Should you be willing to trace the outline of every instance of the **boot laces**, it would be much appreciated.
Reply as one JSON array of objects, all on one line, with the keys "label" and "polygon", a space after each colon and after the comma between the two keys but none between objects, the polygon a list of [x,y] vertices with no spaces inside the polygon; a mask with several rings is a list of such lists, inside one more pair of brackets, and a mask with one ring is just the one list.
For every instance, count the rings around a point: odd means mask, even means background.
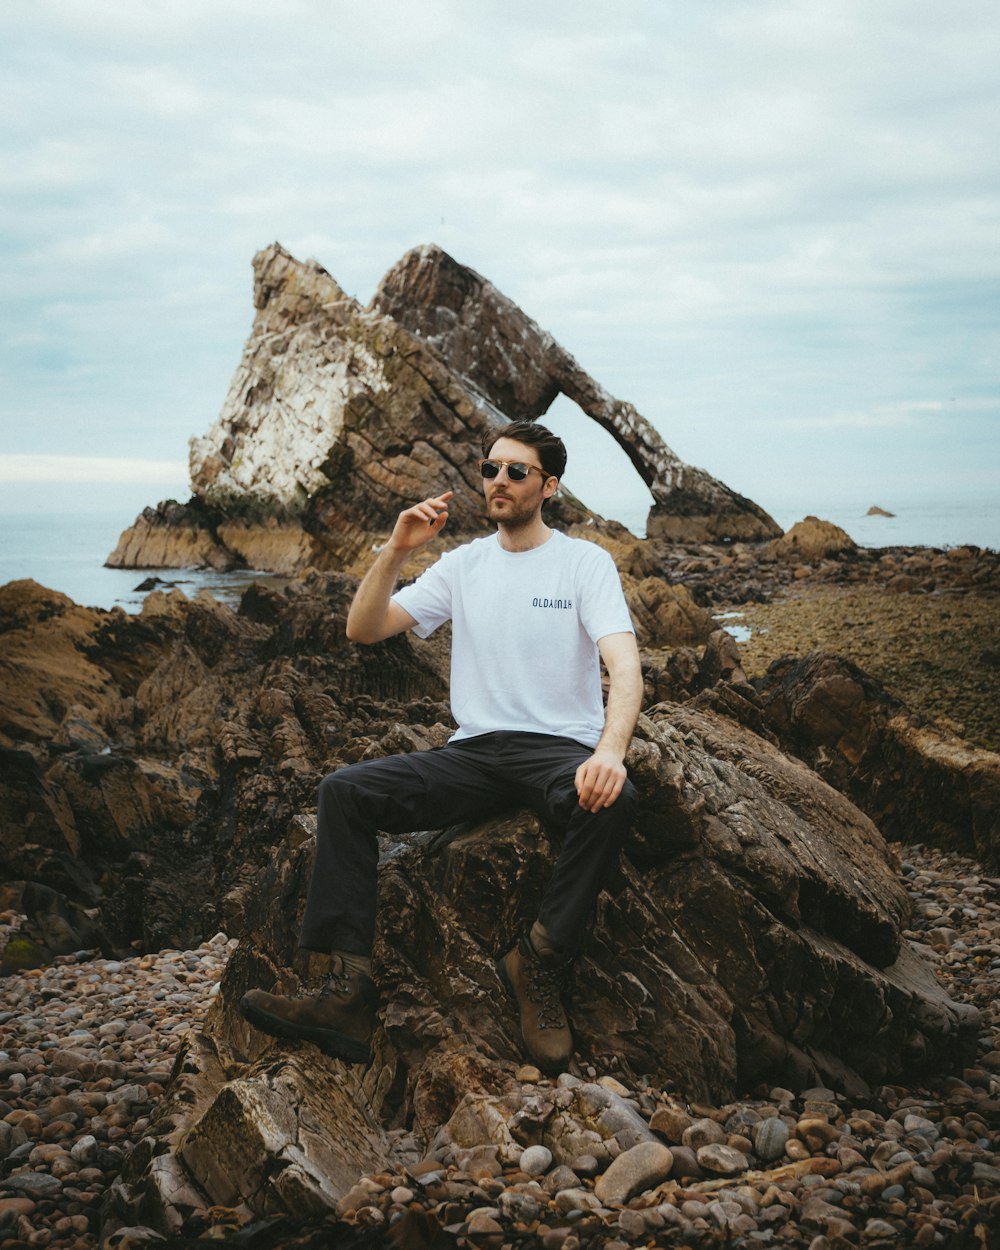
[{"label": "boot laces", "polygon": [[524,960],[527,974],[527,997],[538,1010],[538,1027],[560,1029],[566,1026],[565,1014],[561,999],[561,995],[565,982],[565,970],[561,968],[546,967],[536,957]]},{"label": "boot laces", "polygon": [[339,972],[331,970],[312,978],[305,983],[305,988],[320,999],[332,996],[346,996],[350,994],[353,988],[353,979],[351,974],[343,971]]}]

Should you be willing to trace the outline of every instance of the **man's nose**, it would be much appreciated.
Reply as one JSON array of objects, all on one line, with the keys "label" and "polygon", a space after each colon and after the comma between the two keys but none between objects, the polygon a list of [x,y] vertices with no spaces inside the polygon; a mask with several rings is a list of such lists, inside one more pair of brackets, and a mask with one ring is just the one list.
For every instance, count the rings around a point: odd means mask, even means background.
[{"label": "man's nose", "polygon": [[498,481],[502,475],[506,475],[508,483],[511,481],[509,474],[509,470],[507,465],[501,463],[497,476]]}]

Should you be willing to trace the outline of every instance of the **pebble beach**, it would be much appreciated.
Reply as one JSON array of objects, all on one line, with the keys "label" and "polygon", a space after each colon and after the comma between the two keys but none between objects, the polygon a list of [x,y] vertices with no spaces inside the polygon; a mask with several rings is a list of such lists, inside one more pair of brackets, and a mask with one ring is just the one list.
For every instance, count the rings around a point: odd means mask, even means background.
[{"label": "pebble beach", "polygon": [[0,981],[0,1250],[44,1246],[89,1250],[99,1245],[184,1244],[231,1238],[244,1245],[543,1246],[547,1250],[626,1246],[771,1245],[809,1248],[918,1246],[993,1247],[1000,1239],[1000,882],[968,858],[928,848],[896,845],[900,877],[914,901],[908,940],[918,945],[949,993],[983,1013],[975,1061],[924,1084],[883,1086],[850,1100],[830,1090],[757,1089],[725,1107],[687,1105],[648,1084],[629,1089],[611,1076],[585,1068],[549,1081],[527,1065],[517,1073],[526,1102],[540,1091],[590,1084],[650,1127],[658,1141],[623,1147],[609,1165],[587,1156],[557,1167],[545,1147],[528,1147],[516,1158],[499,1159],[494,1149],[463,1151],[444,1143],[397,1173],[363,1177],[328,1218],[301,1225],[285,1219],[247,1223],[249,1212],[213,1209],[193,1212],[183,1238],[165,1242],[148,1228],[119,1229],[101,1241],[102,1207],[129,1150],[141,1139],[187,1033],[199,1027],[235,941],[220,933],[194,951],[166,951],[110,961],[84,951]]}]

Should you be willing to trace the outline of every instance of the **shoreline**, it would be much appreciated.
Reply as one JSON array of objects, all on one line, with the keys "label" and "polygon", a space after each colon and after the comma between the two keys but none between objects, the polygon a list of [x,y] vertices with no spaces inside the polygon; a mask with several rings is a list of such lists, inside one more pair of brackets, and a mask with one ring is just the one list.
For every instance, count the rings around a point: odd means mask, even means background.
[{"label": "shoreline", "polygon": [[[412,1244],[385,1234],[449,1229],[454,1245],[508,1244],[575,1250],[584,1245],[620,1250],[633,1245],[698,1246],[731,1242],[796,1247],[854,1244],[859,1234],[867,1246],[996,1246],[986,1235],[1000,1215],[1000,1001],[1000,880],[986,876],[974,859],[920,846],[889,844],[914,907],[906,938],[921,951],[947,993],[981,1010],[978,1053],[973,1065],[923,1081],[891,1083],[852,1099],[825,1089],[744,1091],[733,1104],[680,1108],[673,1097],[651,1088],[631,1089],[591,1068],[552,1083],[525,1065],[518,1074],[524,1098],[568,1079],[601,1082],[649,1123],[677,1159],[695,1158],[688,1140],[745,1157],[748,1166],[706,1181],[700,1172],[615,1202],[594,1193],[596,1177],[545,1162],[500,1161],[448,1145],[395,1172],[361,1179],[328,1216],[255,1218],[247,1208],[192,1208],[176,1236],[133,1227],[126,1244],[191,1245],[230,1238],[244,1225],[257,1250],[302,1244],[331,1244],[367,1229],[371,1245]],[[0,1246],[94,1250],[122,1167],[154,1118],[186,1030],[200,1027],[235,942],[220,934],[192,952],[167,951],[108,961],[84,952],[0,981],[9,1009],[0,1014],[0,1128],[6,1162],[0,1186]]]},{"label": "shoreline", "polygon": [[[628,1089],[607,1072],[575,1067],[571,1079],[602,1082],[651,1123],[658,1110],[664,1146],[686,1160],[684,1136],[696,1121],[704,1141],[744,1155],[747,1169],[714,1179],[688,1174],[619,1205],[597,1201],[594,1176],[581,1172],[568,1185],[565,1166],[527,1177],[512,1161],[472,1161],[455,1146],[355,1186],[333,1215],[312,1219],[308,1229],[331,1245],[364,1227],[377,1239],[394,1224],[457,1229],[454,1243],[540,1245],[550,1250],[647,1245],[708,1245],[758,1232],[762,1244],[803,1248],[842,1236],[873,1246],[986,1244],[953,1240],[1000,1216],[1000,880],[966,855],[895,843],[891,849],[914,909],[905,937],[927,956],[930,971],[954,998],[975,1004],[984,1014],[973,1065],[910,1081],[904,1076],[852,1099],[829,1090],[740,1089],[737,1102],[677,1116],[676,1097],[647,1085]],[[166,950],[119,960],[98,959],[89,951],[4,980],[0,1022],[0,1123],[8,1148],[0,1186],[0,1250],[47,1244],[60,1250],[95,1250],[103,1202],[121,1174],[127,1151],[153,1122],[185,1024],[197,1030],[233,943],[221,933],[193,951]],[[778,656],[828,646],[885,680],[873,662],[889,672],[904,642],[913,665],[898,670],[913,692],[887,681],[890,692],[938,719],[980,689],[968,665],[970,639],[985,639],[1000,619],[1000,595],[956,584],[961,561],[949,561],[934,590],[887,586],[883,555],[822,562],[801,576],[804,565],[758,560],[755,553],[689,551],[672,580],[702,587],[713,612],[737,611],[754,632],[739,650],[751,678]],[[190,1211],[178,1246],[202,1237],[226,1239],[249,1221],[256,1250],[295,1244],[305,1226],[287,1215],[271,1228],[244,1208]],[[782,1151],[769,1159],[757,1145],[768,1121],[780,1121],[788,1131]],[[524,1066],[517,1075],[524,1101],[548,1085]],[[956,665],[951,688],[939,674],[945,662]]]}]

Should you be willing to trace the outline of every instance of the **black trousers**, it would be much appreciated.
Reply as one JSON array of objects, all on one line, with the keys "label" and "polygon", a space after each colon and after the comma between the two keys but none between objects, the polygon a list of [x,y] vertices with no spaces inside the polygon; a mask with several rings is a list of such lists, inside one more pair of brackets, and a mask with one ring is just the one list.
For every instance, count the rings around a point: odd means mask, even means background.
[{"label": "black trousers", "polygon": [[377,830],[396,835],[481,818],[515,806],[530,807],[563,829],[562,848],[544,893],[538,917],[557,946],[576,952],[611,862],[628,829],[637,793],[629,780],[614,804],[594,814],[580,808],[573,778],[578,768],[592,753],[592,749],[572,739],[533,733],[498,732],[450,743],[443,748],[354,764],[328,775],[319,786],[317,849],[300,938],[301,947],[315,951],[341,950],[362,955],[371,954],[375,930],[378,850]]}]

